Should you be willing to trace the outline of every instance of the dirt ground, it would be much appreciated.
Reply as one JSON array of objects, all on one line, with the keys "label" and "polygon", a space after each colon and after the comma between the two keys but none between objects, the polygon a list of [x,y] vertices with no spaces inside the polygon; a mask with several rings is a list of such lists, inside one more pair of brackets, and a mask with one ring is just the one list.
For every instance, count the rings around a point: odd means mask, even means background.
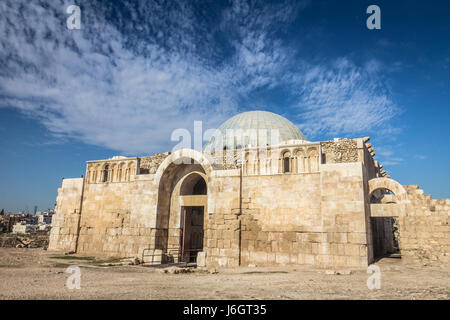
[{"label": "dirt ground", "polygon": [[[300,266],[263,268],[259,267],[249,267],[218,269],[218,273],[211,273],[206,270],[196,270],[190,273],[168,274],[151,268],[138,265],[122,266],[100,266],[81,259],[67,260],[60,254],[39,249],[0,248],[0,299],[184,299],[372,299],[450,299],[450,270],[436,267],[407,266],[398,259],[385,258],[376,263],[381,269],[381,289],[369,290],[366,283],[370,276],[366,270],[352,270],[351,274],[327,274],[326,270]],[[80,266],[81,276],[80,289],[67,289],[66,284],[67,278],[72,276],[64,271],[70,265]]]}]

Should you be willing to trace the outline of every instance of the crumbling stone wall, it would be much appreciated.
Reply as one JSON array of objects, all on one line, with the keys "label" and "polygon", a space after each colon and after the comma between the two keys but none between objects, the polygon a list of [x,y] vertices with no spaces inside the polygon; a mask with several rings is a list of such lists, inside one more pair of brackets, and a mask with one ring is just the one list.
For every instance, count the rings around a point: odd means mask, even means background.
[{"label": "crumbling stone wall", "polygon": [[431,195],[425,195],[423,191],[419,189],[417,185],[404,186],[407,191],[410,203],[405,215],[399,217],[399,231],[400,237],[399,242],[402,258],[407,263],[421,264],[442,265],[446,266],[450,265],[450,199],[431,199]]}]

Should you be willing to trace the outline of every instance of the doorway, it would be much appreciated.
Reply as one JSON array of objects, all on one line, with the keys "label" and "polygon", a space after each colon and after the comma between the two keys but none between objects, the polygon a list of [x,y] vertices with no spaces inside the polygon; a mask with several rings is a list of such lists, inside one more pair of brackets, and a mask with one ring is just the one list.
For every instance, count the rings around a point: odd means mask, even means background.
[{"label": "doorway", "polygon": [[182,228],[180,243],[181,249],[181,258],[183,262],[191,263],[196,262],[198,252],[203,250],[204,222],[204,206],[185,206],[181,208],[183,212],[181,224]]},{"label": "doorway", "polygon": [[[398,218],[394,216],[376,216],[370,218],[370,225],[372,234],[373,256],[373,261],[377,261],[383,258],[389,257],[390,258],[401,258],[399,247],[399,231]],[[370,201],[371,211],[379,206],[385,210],[389,211],[396,206],[396,196],[390,189],[377,189],[370,195]],[[394,206],[390,208],[389,206]]]}]

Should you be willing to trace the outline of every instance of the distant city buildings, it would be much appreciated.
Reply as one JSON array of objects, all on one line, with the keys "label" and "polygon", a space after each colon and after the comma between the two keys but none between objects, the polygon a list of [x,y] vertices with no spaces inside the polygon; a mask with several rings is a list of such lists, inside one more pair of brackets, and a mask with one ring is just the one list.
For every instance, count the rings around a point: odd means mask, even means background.
[{"label": "distant city buildings", "polygon": [[6,214],[3,209],[0,212],[0,233],[8,233],[23,234],[37,232],[46,232],[50,231],[51,227],[52,218],[54,211],[50,209],[44,212],[38,212],[36,206],[35,208],[36,214],[30,214],[21,212],[15,213],[10,212]]},{"label": "distant city buildings", "polygon": [[38,226],[37,225],[27,224],[24,220],[13,225],[12,233],[18,234],[22,234],[36,232]]}]

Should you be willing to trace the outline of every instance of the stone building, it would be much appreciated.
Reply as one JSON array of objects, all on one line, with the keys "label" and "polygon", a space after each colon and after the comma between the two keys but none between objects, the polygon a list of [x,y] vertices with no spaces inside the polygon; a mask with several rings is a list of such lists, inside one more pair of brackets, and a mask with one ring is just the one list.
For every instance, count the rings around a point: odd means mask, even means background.
[{"label": "stone building", "polygon": [[37,225],[29,224],[27,224],[24,220],[23,222],[19,222],[13,225],[12,233],[17,234],[24,234],[31,233],[36,231],[38,226]]},{"label": "stone building", "polygon": [[216,266],[305,264],[326,267],[365,267],[382,255],[399,250],[403,260],[412,263],[432,263],[448,265],[450,260],[449,199],[435,200],[414,185],[404,186],[390,178],[374,158],[374,149],[369,142],[369,138],[335,139],[331,141],[311,142],[287,119],[269,112],[252,111],[236,115],[224,123],[205,146],[203,152],[187,149],[146,157],[114,157],[110,159],[87,162],[85,178],[64,179],[58,191],[56,213],[53,219],[49,249],[69,251],[98,256],[138,257],[147,256],[158,262],[197,261],[198,265]]}]

